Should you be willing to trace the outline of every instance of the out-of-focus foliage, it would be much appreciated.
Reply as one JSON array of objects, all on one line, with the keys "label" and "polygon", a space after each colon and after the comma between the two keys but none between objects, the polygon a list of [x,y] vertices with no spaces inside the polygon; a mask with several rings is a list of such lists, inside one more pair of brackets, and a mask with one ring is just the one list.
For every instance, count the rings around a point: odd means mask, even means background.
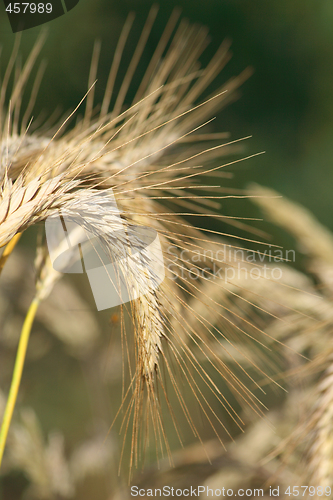
[{"label": "out-of-focus foliage", "polygon": [[[333,182],[331,162],[332,155],[333,79],[333,3],[328,0],[281,0],[277,1],[257,0],[210,0],[206,2],[199,0],[161,0],[159,14],[148,43],[149,49],[145,56],[148,62],[173,7],[179,6],[189,21],[209,26],[212,43],[205,56],[207,60],[225,37],[231,38],[234,56],[221,75],[221,82],[251,65],[256,72],[242,89],[243,98],[225,110],[216,123],[216,129],[230,131],[233,137],[252,134],[251,150],[266,150],[266,156],[233,169],[237,174],[233,184],[238,187],[250,181],[260,182],[274,188],[308,207],[328,227],[333,228],[331,186]],[[103,96],[111,58],[123,24],[129,11],[136,12],[135,29],[131,39],[132,48],[136,42],[153,1],[81,0],[71,12],[48,25],[49,34],[43,54],[48,63],[35,113],[43,108],[49,115],[59,105],[64,112],[78,103],[85,91],[94,40],[99,37],[102,42],[101,62],[96,90],[97,99]],[[13,36],[2,3],[0,9],[0,38],[4,54],[10,54]],[[25,54],[29,52],[40,28],[33,28],[24,33]],[[128,61],[132,52],[130,46],[125,52]],[[123,64],[121,74],[126,71]]]}]

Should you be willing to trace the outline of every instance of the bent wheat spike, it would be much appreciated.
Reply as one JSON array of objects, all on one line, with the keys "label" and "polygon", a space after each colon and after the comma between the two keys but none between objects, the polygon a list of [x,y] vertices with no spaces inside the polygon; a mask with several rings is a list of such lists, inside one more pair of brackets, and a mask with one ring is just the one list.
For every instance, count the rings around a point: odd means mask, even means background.
[{"label": "bent wheat spike", "polygon": [[[226,248],[246,254],[245,246],[249,240],[261,246],[260,241],[227,233],[220,220],[251,230],[246,218],[220,214],[220,201],[227,197],[246,197],[245,193],[225,193],[219,185],[225,170],[236,162],[223,159],[241,139],[229,140],[227,134],[210,132],[214,115],[234,98],[234,92],[251,73],[250,68],[224,84],[204,100],[199,97],[230,59],[229,44],[224,41],[206,68],[202,68],[198,59],[208,44],[207,30],[178,20],[179,13],[173,14],[155,51],[132,102],[128,103],[128,90],[137,69],[157,13],[153,7],[135,50],[118,95],[113,96],[118,70],[133,21],[132,14],[127,20],[114,55],[100,111],[94,104],[94,84],[98,70],[99,42],[95,46],[84,115],[71,129],[68,123],[74,112],[56,129],[31,132],[29,121],[43,69],[38,73],[28,108],[20,113],[21,96],[41,45],[40,39],[18,77],[9,97],[8,84],[18,52],[17,40],[0,93],[1,160],[0,183],[0,247],[33,224],[58,215],[78,223],[112,260],[117,260],[131,300],[120,305],[125,380],[118,415],[122,415],[121,431],[124,437],[120,464],[127,441],[131,449],[129,471],[144,461],[146,447],[153,446],[158,457],[166,455],[172,460],[165,423],[165,418],[170,418],[180,445],[183,441],[178,416],[187,423],[193,436],[202,442],[199,419],[189,411],[188,400],[193,400],[203,421],[222,444],[232,436],[229,426],[244,430],[244,420],[240,412],[245,408],[260,416],[266,410],[256,391],[263,393],[259,379],[273,380],[272,365],[264,354],[273,347],[277,367],[281,343],[263,330],[260,315],[265,314],[265,306],[243,293],[247,286],[240,280],[228,281],[227,270],[236,268],[246,257],[231,258]],[[132,246],[127,237],[133,226],[157,231],[163,254],[166,279],[156,287],[157,277],[150,273],[151,285],[142,292],[149,268],[149,259],[139,238]],[[61,274],[54,270],[42,244],[38,248],[37,269],[37,295],[40,300],[46,298]],[[100,194],[114,196],[119,216],[115,218]],[[246,369],[239,360],[246,360]],[[263,234],[253,228],[253,234]],[[243,160],[256,156],[248,154]]]}]

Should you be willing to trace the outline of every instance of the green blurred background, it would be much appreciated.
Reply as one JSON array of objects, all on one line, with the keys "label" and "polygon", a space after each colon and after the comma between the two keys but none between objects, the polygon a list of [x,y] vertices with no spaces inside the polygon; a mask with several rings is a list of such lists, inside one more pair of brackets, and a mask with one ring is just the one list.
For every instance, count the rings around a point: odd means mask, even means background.
[{"label": "green blurred background", "polygon": [[[206,62],[225,37],[231,38],[234,56],[220,76],[217,85],[250,65],[256,70],[250,80],[243,85],[242,98],[222,112],[215,124],[216,130],[229,130],[234,138],[252,134],[251,142],[246,145],[246,152],[266,151],[265,155],[235,167],[237,186],[241,187],[252,180],[274,188],[310,208],[323,223],[333,229],[331,185],[333,178],[332,160],[333,94],[331,89],[333,77],[333,3],[329,0],[190,0],[161,0],[158,17],[148,43],[147,60],[152,52],[167,20],[175,6],[181,7],[183,15],[193,22],[209,26],[212,42],[202,58]],[[64,111],[75,106],[86,90],[90,61],[94,39],[99,38],[103,40],[97,94],[97,100],[102,96],[115,45],[128,12],[132,10],[137,14],[133,32],[125,54],[125,63],[129,58],[153,1],[149,0],[80,0],[79,4],[70,12],[48,24],[49,34],[43,52],[48,64],[35,112],[43,109],[50,113],[60,104]],[[15,39],[1,4],[1,41],[5,60]],[[41,28],[34,28],[25,32],[23,38],[24,50],[27,54]]]}]

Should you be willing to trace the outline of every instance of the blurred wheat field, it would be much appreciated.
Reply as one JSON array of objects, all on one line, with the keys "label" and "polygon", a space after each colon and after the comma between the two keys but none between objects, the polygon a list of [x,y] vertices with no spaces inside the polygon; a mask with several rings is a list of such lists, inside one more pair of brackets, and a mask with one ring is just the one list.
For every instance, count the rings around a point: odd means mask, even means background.
[{"label": "blurred wheat field", "polygon": [[[213,129],[212,117],[235,98],[236,90],[251,73],[249,68],[201,100],[201,94],[230,60],[229,43],[225,41],[204,69],[198,59],[208,43],[207,30],[190,24],[175,10],[168,22],[131,103],[125,101],[158,10],[152,8],[117,94],[113,97],[119,64],[134,18],[129,14],[114,55],[102,103],[94,103],[94,83],[98,75],[99,42],[95,44],[88,83],[88,92],[77,110],[58,122],[30,121],[44,66],[34,69],[43,41],[41,35],[27,61],[21,63],[17,38],[1,86],[1,246],[8,245],[18,233],[38,230],[34,253],[20,242],[4,264],[1,276],[1,406],[4,410],[20,330],[31,301],[37,298],[39,304],[27,354],[27,361],[2,468],[3,498],[129,498],[129,482],[150,489],[166,484],[182,487],[204,484],[210,487],[250,488],[280,486],[282,498],[288,485],[303,484],[332,488],[331,401],[332,235],[305,211],[271,191],[254,185],[247,191],[234,191],[222,186],[234,164],[256,155],[243,153],[243,141]],[[127,287],[137,287],[143,271],[131,256],[126,241],[108,236],[109,231],[118,229],[113,216],[97,201],[99,194],[113,192],[127,232],[136,226],[148,226],[158,233],[161,242],[166,276],[161,286],[120,307],[97,314],[86,276],[62,276],[51,265],[43,233],[43,220],[60,212],[80,219],[110,254],[128,256]],[[250,199],[266,211],[268,217],[291,233],[308,260],[303,273],[277,258],[273,266],[266,250],[280,248],[265,242],[266,234],[246,216],[224,215],[220,208],[223,199]],[[29,78],[35,78],[26,108],[21,110],[22,96]],[[266,274],[258,279],[251,271],[264,268]],[[233,228],[242,228],[248,236],[234,235]],[[237,161],[227,157],[237,154]]]}]

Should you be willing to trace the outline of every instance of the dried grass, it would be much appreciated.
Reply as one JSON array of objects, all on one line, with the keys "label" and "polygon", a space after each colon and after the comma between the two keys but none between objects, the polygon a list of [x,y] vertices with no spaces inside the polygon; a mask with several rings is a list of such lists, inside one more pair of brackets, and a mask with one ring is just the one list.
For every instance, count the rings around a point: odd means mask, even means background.
[{"label": "dried grass", "polygon": [[[202,419],[201,427],[209,427],[222,446],[231,439],[231,428],[243,431],[250,416],[264,415],[265,407],[260,398],[266,383],[280,386],[281,356],[290,351],[285,347],[295,329],[303,327],[308,309],[317,310],[316,297],[309,299],[302,314],[303,295],[295,287],[299,274],[286,270],[284,283],[263,279],[249,283],[238,280],[214,279],[214,265],[220,262],[214,256],[219,249],[243,250],[250,238],[236,237],[221,231],[220,220],[245,227],[246,219],[223,216],[219,213],[221,196],[217,182],[222,169],[234,164],[221,160],[238,141],[221,142],[226,136],[210,134],[211,116],[234,98],[234,90],[251,74],[250,69],[230,81],[201,103],[200,96],[229,60],[229,44],[224,42],[206,68],[201,69],[198,59],[207,44],[207,32],[183,21],[178,24],[178,12],[173,13],[130,107],[124,109],[124,103],[156,14],[153,8],[134,53],[113,108],[109,109],[120,59],[133,20],[130,16],[121,35],[111,68],[105,96],[100,109],[94,107],[94,82],[97,74],[99,46],[95,46],[84,115],[71,130],[66,127],[73,113],[57,128],[31,133],[27,124],[36,92],[31,93],[31,104],[20,119],[20,97],[40,47],[39,41],[22,71],[17,73],[8,110],[4,106],[8,80],[16,59],[19,46],[15,45],[0,95],[1,154],[0,246],[7,244],[14,235],[53,214],[60,213],[81,222],[113,257],[129,255],[127,239],[109,237],[119,224],[103,204],[94,204],[94,197],[102,192],[114,194],[126,231],[134,225],[147,226],[156,230],[161,240],[166,268],[166,278],[157,290],[149,289],[146,294],[119,309],[124,378],[119,413],[123,441],[120,464],[129,444],[129,474],[144,461],[149,448],[155,449],[158,463],[164,456],[173,462],[165,421],[171,422],[179,444],[184,443],[179,418],[189,427],[193,436],[202,441],[199,420],[190,409],[195,406]],[[47,298],[60,276],[52,267],[44,247],[40,243],[36,262],[38,299]],[[131,268],[126,269],[127,287],[139,287],[144,271],[133,258]],[[227,257],[221,265],[224,271],[240,262],[250,269],[251,265],[241,259]],[[197,279],[188,278],[193,269],[202,270],[205,266],[207,272]],[[184,253],[198,256],[193,265],[184,257]],[[331,240],[322,236],[324,254]],[[285,213],[284,206],[278,205],[276,212]],[[170,246],[177,257],[175,262],[170,255]],[[207,222],[200,225],[190,223],[202,219]],[[212,251],[212,256],[205,260],[207,249]],[[207,228],[212,219],[216,225],[213,229]],[[327,414],[326,410],[318,419],[320,423]],[[305,234],[297,233],[304,243]],[[270,198],[265,207],[274,205]],[[281,323],[280,316],[290,321]]]}]

